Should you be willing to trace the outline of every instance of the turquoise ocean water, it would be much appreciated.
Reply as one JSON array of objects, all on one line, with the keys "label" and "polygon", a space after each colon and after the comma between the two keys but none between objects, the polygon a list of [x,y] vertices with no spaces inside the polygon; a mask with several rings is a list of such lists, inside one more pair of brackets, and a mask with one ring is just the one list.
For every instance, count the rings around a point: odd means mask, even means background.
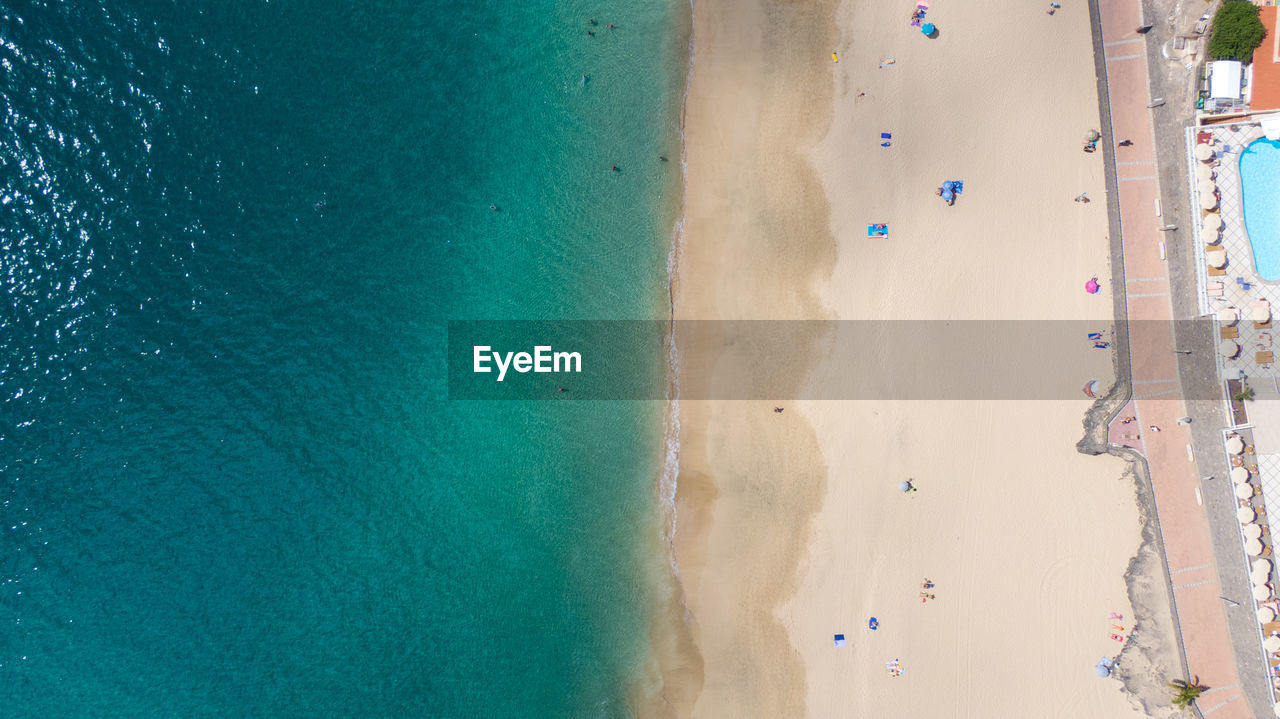
[{"label": "turquoise ocean water", "polygon": [[603,4],[577,0],[426,2],[50,2],[9,3],[0,8],[0,289],[0,520],[0,715],[36,717],[237,716],[621,716],[645,658],[649,612],[664,565],[658,493],[664,409],[659,402],[448,402],[443,361],[448,319],[658,319],[668,316],[667,258],[679,202],[679,104],[685,76],[688,5],[654,1]]}]

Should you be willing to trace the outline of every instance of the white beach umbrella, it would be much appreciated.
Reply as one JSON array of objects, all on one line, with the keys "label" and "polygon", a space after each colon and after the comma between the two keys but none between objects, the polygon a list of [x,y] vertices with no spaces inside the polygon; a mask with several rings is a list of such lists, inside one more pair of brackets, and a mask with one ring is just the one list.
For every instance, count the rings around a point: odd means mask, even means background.
[{"label": "white beach umbrella", "polygon": [[1252,574],[1250,578],[1252,586],[1261,586],[1269,584],[1270,580],[1270,574]]},{"label": "white beach umbrella", "polygon": [[[1257,556],[1261,554],[1263,550],[1263,546],[1260,540],[1253,539],[1255,540],[1247,540],[1245,544],[1245,550],[1249,556]],[[1270,591],[1268,588],[1268,593],[1266,597],[1259,598],[1258,601],[1263,601],[1270,597]]]},{"label": "white beach umbrella", "polygon": [[1251,568],[1253,572],[1264,571],[1269,573],[1273,568],[1270,560],[1263,558],[1257,558],[1252,563]]},{"label": "white beach umbrella", "polygon": [[1266,300],[1259,300],[1252,305],[1250,309],[1250,316],[1252,321],[1260,323],[1264,323],[1268,321],[1271,315],[1270,311],[1269,304]]},{"label": "white beach umbrella", "polygon": [[1200,165],[1195,167],[1195,174],[1198,182],[1206,181],[1212,181],[1216,175],[1215,169],[1207,165]]},{"label": "white beach umbrella", "polygon": [[1270,635],[1264,641],[1264,649],[1270,653],[1274,653],[1280,650],[1280,636],[1274,635]]},{"label": "white beach umbrella", "polygon": [[1252,497],[1254,493],[1253,485],[1247,483],[1236,484],[1234,492],[1235,496],[1240,499],[1248,499]]},{"label": "white beach umbrella", "polygon": [[1220,249],[1206,253],[1206,260],[1209,266],[1219,269],[1225,267],[1227,260],[1227,256],[1225,250]]},{"label": "white beach umbrella", "polygon": [[1236,308],[1232,307],[1226,307],[1219,310],[1216,315],[1219,322],[1228,325],[1234,325],[1238,320],[1239,314]]},{"label": "white beach umbrella", "polygon": [[1202,221],[1205,230],[1215,232],[1222,227],[1222,220],[1221,215],[1214,213],[1206,214]]},{"label": "white beach umbrella", "polygon": [[[1228,452],[1234,455],[1238,455],[1243,453],[1245,446],[1243,438],[1238,435],[1234,435],[1228,439],[1226,447]],[[1248,470],[1242,467],[1237,467],[1246,473],[1246,480]],[[1235,473],[1233,469],[1233,480]]]},{"label": "white beach umbrella", "polygon": [[1221,355],[1225,358],[1233,358],[1239,354],[1240,348],[1238,344],[1233,339],[1223,339],[1220,344],[1219,350]]},{"label": "white beach umbrella", "polygon": [[1200,180],[1197,185],[1199,195],[1211,195],[1215,193],[1217,189],[1212,179],[1208,180]]},{"label": "white beach umbrella", "polygon": [[1263,606],[1257,609],[1256,614],[1258,621],[1263,624],[1274,621],[1276,615],[1272,608]]},{"label": "white beach umbrella", "polygon": [[1212,194],[1200,193],[1200,206],[1203,210],[1210,211],[1218,207],[1218,198]]},{"label": "white beach umbrella", "polygon": [[1194,151],[1195,159],[1205,162],[1212,160],[1213,156],[1212,148],[1207,144],[1202,143],[1197,145]]},{"label": "white beach umbrella", "polygon": [[[1262,529],[1257,523],[1251,523],[1242,526],[1242,533],[1246,539],[1260,539],[1262,534]],[[1255,576],[1260,576],[1267,577],[1271,574],[1267,568],[1257,568],[1253,572]],[[1250,485],[1242,485],[1247,487]]]},{"label": "white beach umbrella", "polygon": [[1252,522],[1256,519],[1256,513],[1249,507],[1240,507],[1237,512],[1238,521],[1242,524],[1246,524]]},{"label": "white beach umbrella", "polygon": [[1234,484],[1237,484],[1247,482],[1250,476],[1247,468],[1243,467],[1234,467],[1231,471],[1230,476]]}]

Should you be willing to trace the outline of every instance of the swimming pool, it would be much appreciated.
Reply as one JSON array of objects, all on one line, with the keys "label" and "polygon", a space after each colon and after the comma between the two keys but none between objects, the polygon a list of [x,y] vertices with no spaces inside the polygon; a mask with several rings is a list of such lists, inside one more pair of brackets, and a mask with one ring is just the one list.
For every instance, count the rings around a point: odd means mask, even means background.
[{"label": "swimming pool", "polygon": [[1280,194],[1280,142],[1260,139],[1248,145],[1241,154],[1239,164],[1244,222],[1251,246],[1258,276],[1267,281],[1280,282],[1280,203],[1276,199]]}]

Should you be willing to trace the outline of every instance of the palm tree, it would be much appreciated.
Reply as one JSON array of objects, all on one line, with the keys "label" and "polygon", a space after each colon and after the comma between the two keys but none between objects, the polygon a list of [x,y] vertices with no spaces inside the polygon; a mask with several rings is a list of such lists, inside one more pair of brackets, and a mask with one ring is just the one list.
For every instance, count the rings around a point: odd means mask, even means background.
[{"label": "palm tree", "polygon": [[1171,702],[1179,708],[1189,708],[1194,701],[1210,687],[1200,684],[1198,675],[1190,681],[1177,679],[1167,683],[1167,686],[1177,690]]}]

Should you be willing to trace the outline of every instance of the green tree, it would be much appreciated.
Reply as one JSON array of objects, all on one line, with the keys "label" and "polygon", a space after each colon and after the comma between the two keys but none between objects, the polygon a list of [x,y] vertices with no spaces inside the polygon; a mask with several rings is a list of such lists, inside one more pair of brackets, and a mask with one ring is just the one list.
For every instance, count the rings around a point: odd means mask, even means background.
[{"label": "green tree", "polygon": [[1252,401],[1254,398],[1254,391],[1252,387],[1245,387],[1243,390],[1232,395],[1232,399],[1239,401]]},{"label": "green tree", "polygon": [[1179,679],[1168,682],[1167,686],[1176,690],[1172,703],[1179,708],[1188,708],[1202,694],[1210,687],[1200,684],[1198,676],[1189,681]]},{"label": "green tree", "polygon": [[1248,0],[1226,0],[1214,15],[1212,30],[1208,47],[1209,56],[1216,60],[1239,60],[1245,63],[1251,63],[1253,52],[1262,42],[1267,32],[1258,16],[1260,9]]}]

